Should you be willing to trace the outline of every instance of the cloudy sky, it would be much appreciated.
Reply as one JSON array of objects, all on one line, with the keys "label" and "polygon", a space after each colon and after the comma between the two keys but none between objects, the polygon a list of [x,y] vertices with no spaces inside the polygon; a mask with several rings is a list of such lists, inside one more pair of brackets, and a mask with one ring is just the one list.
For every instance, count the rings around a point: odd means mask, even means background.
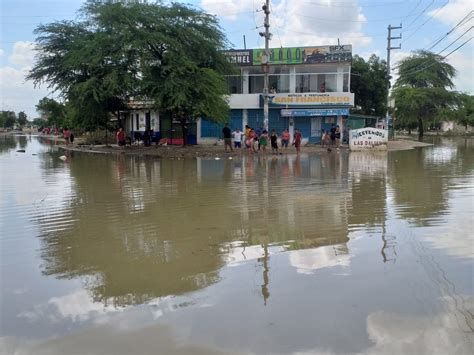
[{"label": "cloudy sky", "polygon": [[[402,34],[402,40],[394,41],[394,47],[401,43],[403,49],[392,52],[392,65],[415,49],[429,49],[440,38],[444,38],[430,50],[443,55],[450,55],[445,59],[459,71],[455,81],[457,90],[473,93],[473,66],[474,41],[470,41],[461,48],[450,54],[454,50],[472,37],[474,1],[469,0],[271,0],[270,30],[273,34],[271,47],[336,44],[338,39],[342,44],[353,44],[353,53],[366,57],[373,53],[386,58],[387,25],[403,25],[403,30],[395,31],[393,35]],[[34,62],[34,29],[41,23],[47,23],[59,20],[72,20],[76,18],[76,13],[84,1],[78,0],[1,0],[0,69],[0,110],[26,111],[30,118],[36,117],[35,105],[42,97],[53,94],[44,87],[35,89],[31,82],[24,82],[25,74]],[[247,48],[262,48],[265,42],[258,34],[262,29],[264,15],[260,8],[265,0],[186,0],[182,1],[217,15],[223,28],[234,48],[243,48],[245,35]],[[450,31],[465,17],[465,21],[453,31]]]}]

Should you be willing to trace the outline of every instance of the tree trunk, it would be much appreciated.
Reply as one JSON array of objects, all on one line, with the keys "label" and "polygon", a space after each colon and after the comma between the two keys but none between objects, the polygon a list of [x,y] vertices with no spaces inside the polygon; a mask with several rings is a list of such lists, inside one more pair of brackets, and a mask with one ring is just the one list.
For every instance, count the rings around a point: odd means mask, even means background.
[{"label": "tree trunk", "polygon": [[411,135],[411,128],[408,128],[408,135]]},{"label": "tree trunk", "polygon": [[424,132],[423,126],[423,122],[422,118],[418,118],[418,138],[421,139],[423,138]]}]

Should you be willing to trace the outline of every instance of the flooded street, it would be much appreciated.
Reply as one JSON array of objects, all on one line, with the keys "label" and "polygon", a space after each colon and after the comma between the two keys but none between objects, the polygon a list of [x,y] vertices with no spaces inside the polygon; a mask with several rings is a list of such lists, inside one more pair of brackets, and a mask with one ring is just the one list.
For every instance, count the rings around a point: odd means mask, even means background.
[{"label": "flooded street", "polygon": [[100,154],[68,153],[65,162],[58,158],[63,154],[49,141],[35,137],[0,137],[0,204],[1,302],[0,353],[5,354],[245,354],[301,353],[328,354],[352,353],[375,354],[468,354],[473,352],[474,160],[474,138],[433,138],[435,146],[414,150],[383,153],[325,153],[225,159],[205,158],[170,160]]}]

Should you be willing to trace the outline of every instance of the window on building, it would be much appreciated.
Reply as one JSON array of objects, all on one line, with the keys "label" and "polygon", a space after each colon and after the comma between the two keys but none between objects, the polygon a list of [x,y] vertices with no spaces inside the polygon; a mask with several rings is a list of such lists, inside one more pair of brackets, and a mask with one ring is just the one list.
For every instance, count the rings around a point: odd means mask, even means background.
[{"label": "window on building", "polygon": [[344,73],[343,80],[343,92],[349,92],[349,75],[351,74],[347,73]]},{"label": "window on building", "polygon": [[[290,84],[289,66],[283,65],[274,65],[270,66],[269,81],[269,92],[280,93],[286,93],[290,92]],[[264,86],[264,73],[260,67],[256,67],[254,68],[249,68],[249,93],[262,93]]]},{"label": "window on building", "polygon": [[230,94],[241,94],[242,92],[242,77],[239,75],[232,75],[226,77],[228,88]]}]

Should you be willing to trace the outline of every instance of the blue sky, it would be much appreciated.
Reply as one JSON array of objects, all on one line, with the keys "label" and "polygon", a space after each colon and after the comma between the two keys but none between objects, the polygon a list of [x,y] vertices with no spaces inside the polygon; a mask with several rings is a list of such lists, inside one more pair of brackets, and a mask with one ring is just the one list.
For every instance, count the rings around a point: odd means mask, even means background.
[{"label": "blue sky", "polygon": [[[393,41],[395,46],[401,43],[403,49],[392,51],[392,65],[414,50],[427,48],[449,31],[467,14],[467,20],[431,50],[446,55],[472,37],[474,1],[467,0],[284,0],[272,0],[270,22],[273,35],[271,47],[336,44],[338,37],[342,44],[353,44],[353,53],[366,57],[374,53],[386,59],[386,48],[387,26],[402,24],[403,30],[394,31],[394,35],[402,34],[402,40]],[[36,117],[35,106],[39,99],[47,95],[55,96],[46,88],[34,89],[32,83],[23,81],[25,74],[34,62],[34,29],[41,23],[48,23],[57,20],[73,20],[84,1],[76,0],[2,0],[0,13],[1,23],[0,48],[0,110],[25,111],[30,118]],[[190,0],[185,2],[217,15],[224,31],[235,48],[243,48],[243,38],[245,34],[247,48],[258,48],[264,46],[264,41],[258,34],[263,23],[263,14],[260,10],[264,0]],[[473,93],[473,63],[474,45],[472,40],[445,59],[459,71],[455,82],[457,90]]]}]

